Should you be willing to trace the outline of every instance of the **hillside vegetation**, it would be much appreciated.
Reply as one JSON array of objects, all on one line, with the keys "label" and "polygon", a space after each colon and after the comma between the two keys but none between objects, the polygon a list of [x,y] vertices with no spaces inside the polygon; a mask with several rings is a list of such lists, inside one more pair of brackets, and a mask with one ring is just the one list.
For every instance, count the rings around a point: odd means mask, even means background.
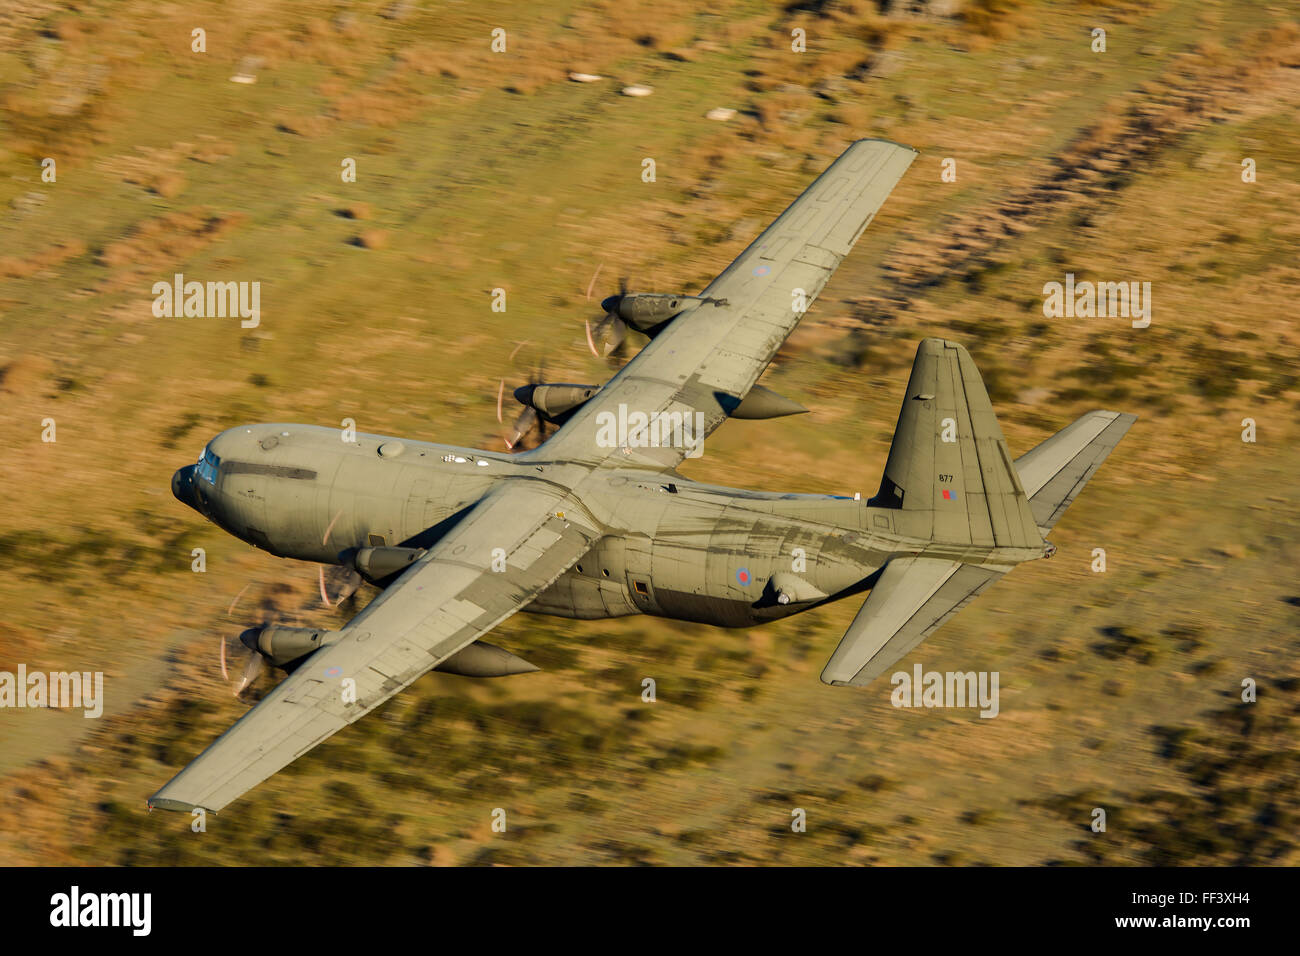
[{"label": "hillside vegetation", "polygon": [[[1291,5],[1207,0],[1072,3],[1035,0],[718,0],[704,8],[681,0],[261,1],[157,4],[134,0],[29,0],[0,15],[0,489],[0,668],[105,671],[106,714],[0,710],[0,864],[773,863],[789,864],[1300,863],[1296,741],[1300,736],[1297,454],[1300,365],[1295,307],[1300,245],[1300,34]],[[1116,408],[1141,418],[1051,535],[1059,554],[1010,574],[902,663],[1001,673],[1001,711],[894,709],[887,680],[865,689],[823,687],[817,676],[859,606],[852,600],[756,630],[723,630],[646,618],[581,623],[519,614],[492,637],[544,671],[490,682],[432,674],[192,832],[186,816],[146,812],[145,799],[247,709],[220,678],[217,641],[265,618],[330,626],[358,612],[373,590],[331,610],[317,596],[317,569],[250,549],[175,502],[168,481],[216,432],[246,421],[297,421],[501,449],[496,393],[542,367],[550,381],[603,382],[616,366],[589,354],[583,324],[624,275],[640,291],[698,292],[853,139],[886,136],[922,153],[763,381],[813,409],[791,420],[727,423],[685,472],[697,480],[774,490],[874,493],[918,339],[939,334],[966,344],[984,375],[1014,455],[1093,408]],[[261,320],[154,317],[152,285],[173,277],[261,282]],[[1079,279],[1152,283],[1152,322],[1044,316],[1044,284]],[[656,679],[658,701],[641,702],[642,678]],[[192,548],[206,549],[206,573],[191,572]],[[793,809],[807,811],[807,833],[791,832]],[[493,809],[507,810],[508,832],[492,832]]]}]

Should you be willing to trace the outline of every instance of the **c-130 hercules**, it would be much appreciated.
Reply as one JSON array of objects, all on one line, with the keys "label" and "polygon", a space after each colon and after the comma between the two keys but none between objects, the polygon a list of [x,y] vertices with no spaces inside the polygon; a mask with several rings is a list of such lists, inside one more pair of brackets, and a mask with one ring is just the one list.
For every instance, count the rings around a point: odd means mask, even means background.
[{"label": "c-130 hercules", "polygon": [[241,635],[249,650],[291,673],[148,801],[152,808],[219,810],[432,669],[496,677],[537,668],[479,639],[516,610],[592,619],[641,613],[730,627],[764,623],[868,591],[868,597],[820,676],[829,685],[866,685],[901,659],[959,609],[1018,564],[1052,554],[1044,537],[1136,418],[1107,410],[1090,412],[1013,462],[973,359],[960,344],[930,337],[918,349],[879,490],[871,499],[749,491],[696,484],[675,470],[728,417],[773,417],[804,409],[755,383],[912,162],[915,150],[883,140],[856,141],[699,296],[622,294],[605,302],[618,321],[645,332],[651,341],[604,386],[531,386],[516,393],[521,402],[560,429],[536,449],[508,454],[365,434],[341,442],[339,429],[276,423],[236,427],[211,439],[198,463],[175,472],[173,494],[230,533],[281,557],[348,566],[384,590],[340,631],[264,626]]}]

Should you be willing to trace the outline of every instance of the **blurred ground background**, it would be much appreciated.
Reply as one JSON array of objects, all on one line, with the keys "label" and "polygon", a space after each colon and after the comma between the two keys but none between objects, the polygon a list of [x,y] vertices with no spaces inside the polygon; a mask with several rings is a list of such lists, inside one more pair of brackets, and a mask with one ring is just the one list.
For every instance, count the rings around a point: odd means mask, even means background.
[{"label": "blurred ground background", "polygon": [[[184,4],[30,0],[0,13],[0,669],[105,670],[106,715],[0,710],[0,863],[783,863],[787,864],[1298,863],[1297,468],[1300,35],[1291,4],[1194,0],[1076,3],[1010,0],[617,2],[251,0]],[[586,624],[520,614],[492,637],[545,671],[486,683],[433,674],[191,833],[186,816],[146,812],[144,799],[244,711],[218,674],[217,640],[267,616],[327,626],[354,614],[373,591],[331,611],[314,598],[317,569],[255,552],[173,501],[168,480],[215,433],[238,422],[290,420],[500,449],[495,390],[543,361],[550,381],[604,381],[611,369],[586,351],[582,322],[624,274],[642,291],[698,291],[854,138],[888,136],[923,152],[764,380],[814,409],[798,419],[727,424],[686,472],[697,479],[770,490],[874,492],[918,338],[944,334],[968,345],[985,375],[1014,455],[1096,406],[1135,412],[1141,419],[1056,529],[1057,557],[1021,569],[983,596],[903,663],[1001,673],[1001,714],[891,708],[887,681],[865,690],[824,688],[816,677],[857,608],[855,601],[747,632],[636,618]],[[245,332],[234,319],[155,319],[151,285],[172,276],[262,282],[262,326]],[[1155,310],[1148,330],[1119,319],[1044,319],[1042,285],[1069,272],[1094,281],[1151,281]],[[508,312],[490,312],[491,288],[507,289]],[[644,676],[657,679],[658,703],[640,703]],[[207,573],[191,573],[191,548],[207,549]],[[490,832],[494,807],[508,810],[508,833]],[[791,833],[792,808],[807,810],[808,833]],[[57,183],[41,182],[42,158],[57,159]],[[494,27],[507,30],[507,53],[489,51]],[[342,158],[357,160],[357,182],[340,182]],[[1108,810],[1106,833],[1090,831],[1094,806]],[[39,440],[44,417],[57,420],[57,443]],[[1258,702],[1240,702],[1245,677],[1258,682]],[[642,158],[656,159],[657,182],[641,182]],[[1242,158],[1256,160],[1258,182],[1242,183]],[[806,30],[807,52],[790,52],[792,29]],[[725,124],[704,118],[716,106],[739,111]],[[631,82],[652,86],[649,98],[620,96]],[[956,159],[957,182],[940,181],[943,158]],[[1245,417],[1257,421],[1258,443],[1240,440]],[[190,51],[195,27],[206,29],[206,54]],[[1091,52],[1093,28],[1106,29],[1106,53]],[[1089,570],[1096,547],[1107,550],[1107,572]]]}]

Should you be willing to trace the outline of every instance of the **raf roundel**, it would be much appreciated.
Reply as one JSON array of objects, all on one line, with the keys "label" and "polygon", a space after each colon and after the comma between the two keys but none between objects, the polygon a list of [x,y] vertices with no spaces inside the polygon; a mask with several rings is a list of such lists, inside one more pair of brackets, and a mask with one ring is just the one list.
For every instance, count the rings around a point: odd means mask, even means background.
[{"label": "raf roundel", "polygon": [[770,271],[770,267],[764,264],[754,267],[752,271],[752,274],[759,277],[767,275]]},{"label": "raf roundel", "polygon": [[336,678],[341,676],[342,672],[342,668],[339,666],[332,666],[324,670],[324,676],[328,678]]},{"label": "raf roundel", "polygon": [[736,575],[736,579],[741,586],[748,586],[751,581],[751,575],[747,568],[737,568]]}]

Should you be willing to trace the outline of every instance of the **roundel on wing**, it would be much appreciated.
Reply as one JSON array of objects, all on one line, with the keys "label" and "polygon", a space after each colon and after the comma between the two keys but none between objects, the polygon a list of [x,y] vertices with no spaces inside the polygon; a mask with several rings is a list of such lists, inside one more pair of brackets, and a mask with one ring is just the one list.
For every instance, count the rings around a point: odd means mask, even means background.
[{"label": "roundel on wing", "polygon": [[749,570],[746,568],[742,567],[737,569],[736,574],[736,579],[741,586],[748,586],[751,581],[751,576]]}]

